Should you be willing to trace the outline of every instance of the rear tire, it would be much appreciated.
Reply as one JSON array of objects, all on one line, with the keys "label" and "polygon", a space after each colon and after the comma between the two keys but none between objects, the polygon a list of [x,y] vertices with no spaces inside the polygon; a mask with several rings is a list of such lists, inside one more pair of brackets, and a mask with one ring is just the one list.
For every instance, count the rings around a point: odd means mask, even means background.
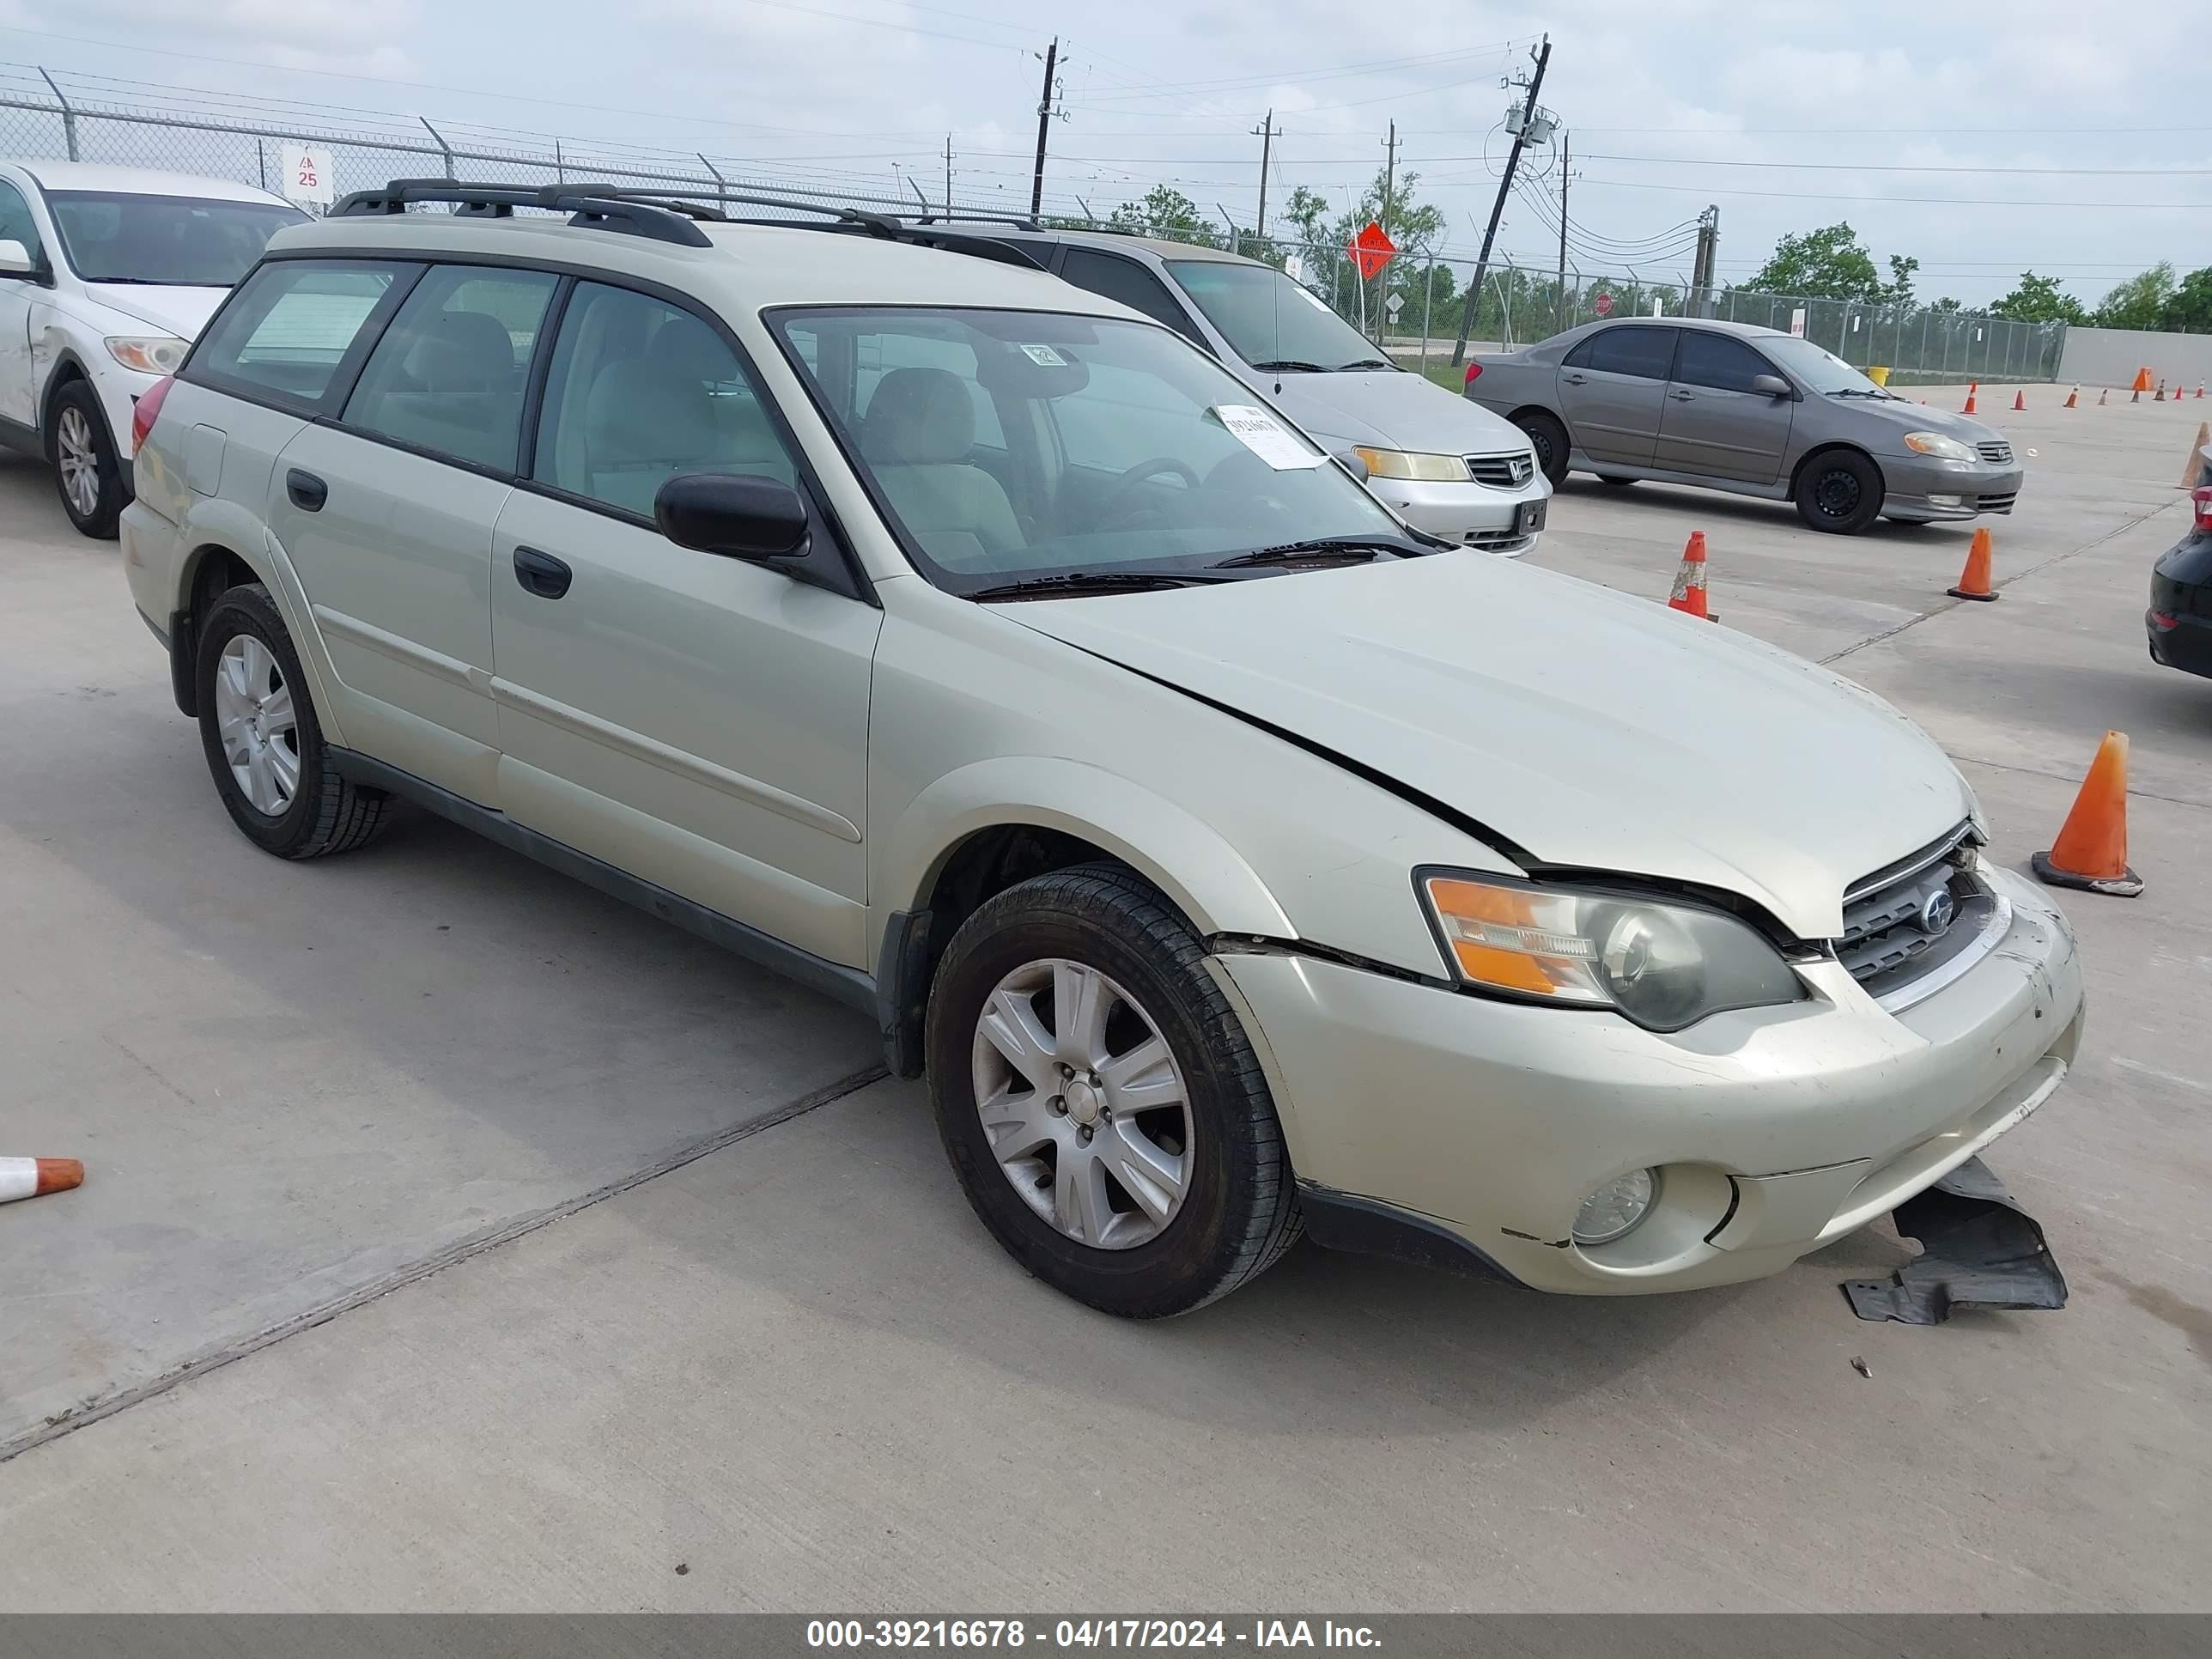
[{"label": "rear tire", "polygon": [[199,635],[193,671],[204,749],[219,794],[237,828],[264,851],[295,860],[346,851],[367,843],[380,830],[391,799],[384,792],[356,786],[333,768],[297,656],[282,618],[264,586],[257,583],[228,589],[209,609]]},{"label": "rear tire", "polygon": [[1537,468],[1556,488],[1567,476],[1571,444],[1565,427],[1553,416],[1544,410],[1526,410],[1512,417],[1515,424],[1528,438],[1534,452]]},{"label": "rear tire", "polygon": [[82,534],[97,539],[114,539],[118,534],[118,519],[130,494],[119,456],[96,392],[88,382],[77,379],[55,394],[49,421],[48,459],[54,466],[58,495],[72,526]]},{"label": "rear tire", "polygon": [[1836,450],[1813,455],[1801,468],[1793,495],[1802,520],[1812,529],[1828,533],[1855,534],[1866,529],[1880,514],[1887,490],[1881,472],[1870,459],[1853,451]]},{"label": "rear tire", "polygon": [[1187,1313],[1236,1289],[1275,1262],[1301,1231],[1292,1171],[1266,1080],[1237,1016],[1206,969],[1202,943],[1156,890],[1119,866],[1091,865],[1045,874],[991,897],[957,931],[934,976],[927,1017],[927,1074],[940,1136],[971,1206],[1010,1255],[1054,1288],[1109,1314],[1145,1319]]}]

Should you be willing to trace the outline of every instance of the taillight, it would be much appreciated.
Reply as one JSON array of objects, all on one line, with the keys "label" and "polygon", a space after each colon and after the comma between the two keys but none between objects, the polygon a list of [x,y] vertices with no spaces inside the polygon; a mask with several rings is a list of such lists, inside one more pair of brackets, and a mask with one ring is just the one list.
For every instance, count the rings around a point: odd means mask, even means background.
[{"label": "taillight", "polygon": [[2178,619],[2173,614],[2154,610],[2149,612],[2149,620],[2152,625],[2161,632],[2173,629],[2178,624]]},{"label": "taillight", "polygon": [[1466,367],[1464,384],[1470,385],[1482,374],[1482,366],[1478,362],[1470,361]]},{"label": "taillight", "polygon": [[134,406],[132,417],[131,454],[134,458],[148,438],[158,417],[167,392],[173,383],[173,377],[163,377],[138,398]]},{"label": "taillight", "polygon": [[2195,489],[2191,493],[2195,526],[2198,532],[2212,532],[2212,485]]}]

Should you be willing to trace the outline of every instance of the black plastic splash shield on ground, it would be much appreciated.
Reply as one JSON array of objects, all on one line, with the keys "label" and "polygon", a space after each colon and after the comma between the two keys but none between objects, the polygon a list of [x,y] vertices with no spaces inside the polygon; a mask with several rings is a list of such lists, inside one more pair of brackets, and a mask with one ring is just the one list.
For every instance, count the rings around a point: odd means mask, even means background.
[{"label": "black plastic splash shield on ground", "polygon": [[1898,1233],[1920,1241],[1924,1252],[1887,1282],[1867,1279],[1844,1281],[1841,1286],[1857,1318],[1929,1326],[1944,1322],[1956,1307],[2008,1310],[2056,1310],[2066,1305],[2068,1288],[2037,1222],[2021,1210],[1996,1176],[1978,1158],[1973,1158],[1892,1212]]}]

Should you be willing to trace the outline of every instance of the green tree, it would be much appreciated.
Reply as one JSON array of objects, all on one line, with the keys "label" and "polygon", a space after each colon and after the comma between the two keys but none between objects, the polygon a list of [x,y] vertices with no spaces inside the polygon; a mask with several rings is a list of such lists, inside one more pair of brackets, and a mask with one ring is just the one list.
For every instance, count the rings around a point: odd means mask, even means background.
[{"label": "green tree", "polygon": [[2087,321],[2087,313],[2077,300],[2063,291],[2057,278],[2024,270],[2015,288],[1989,307],[1990,315],[2033,323],[2061,322],[2076,325]]},{"label": "green tree", "polygon": [[1932,302],[1928,308],[1937,313],[1957,313],[1963,309],[1962,303],[1952,296],[1943,296]]},{"label": "green tree", "polygon": [[2100,327],[2147,330],[2160,328],[2161,313],[2176,289],[2174,271],[2170,261],[2164,261],[2113,287],[2093,312],[2091,320]]},{"label": "green tree", "polygon": [[1891,273],[1891,281],[1881,289],[1880,298],[1886,302],[1909,306],[1913,297],[1913,280],[1920,264],[1917,258],[1892,254],[1887,257]]},{"label": "green tree", "polygon": [[[1780,239],[1765,266],[1743,287],[1749,291],[1878,303],[1885,295],[1872,257],[1846,222]],[[1910,269],[1899,270],[1899,262],[1893,260],[1893,270],[1909,284]]]},{"label": "green tree", "polygon": [[1219,247],[1223,238],[1189,198],[1167,184],[1154,185],[1141,203],[1125,203],[1115,208],[1107,222],[1109,228],[1206,247]]},{"label": "green tree", "polygon": [[2212,332],[2212,265],[2190,272],[2160,307],[2160,325],[2166,330],[2191,332]]}]

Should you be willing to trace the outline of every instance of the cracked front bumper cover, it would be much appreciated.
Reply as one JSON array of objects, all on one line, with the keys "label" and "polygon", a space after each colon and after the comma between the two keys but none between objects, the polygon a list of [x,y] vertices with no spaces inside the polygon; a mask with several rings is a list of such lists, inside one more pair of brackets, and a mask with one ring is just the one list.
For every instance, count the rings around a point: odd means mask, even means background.
[{"label": "cracked front bumper cover", "polygon": [[1900,1235],[1919,1240],[1924,1253],[1895,1273],[1890,1281],[1850,1279],[1840,1286],[1861,1320],[1931,1325],[1944,1322],[1955,1308],[2010,1310],[2057,1310],[2067,1304],[2067,1287],[2039,1224],[2023,1212],[1987,1165],[1975,1157],[1895,1209],[1893,1220]]}]

